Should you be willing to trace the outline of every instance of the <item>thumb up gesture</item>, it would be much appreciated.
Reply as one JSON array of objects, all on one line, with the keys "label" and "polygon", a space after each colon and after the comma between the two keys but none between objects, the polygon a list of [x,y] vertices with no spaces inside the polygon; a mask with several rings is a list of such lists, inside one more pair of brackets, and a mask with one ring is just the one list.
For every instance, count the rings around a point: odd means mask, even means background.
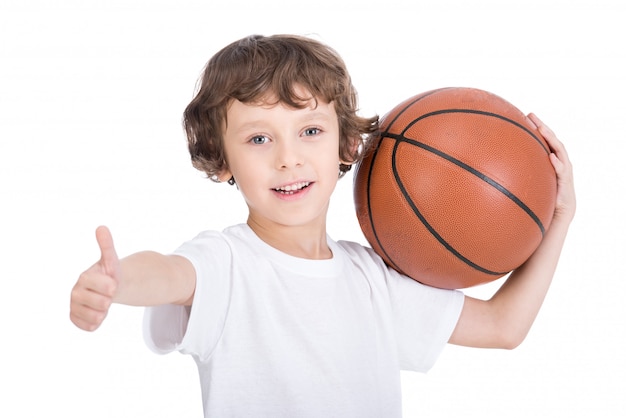
[{"label": "thumb up gesture", "polygon": [[80,275],[71,292],[70,311],[70,319],[78,328],[88,331],[94,331],[99,327],[106,317],[114,296],[118,287],[120,263],[114,247],[112,236],[108,228],[102,226],[96,229],[96,238],[101,254],[100,260]]}]

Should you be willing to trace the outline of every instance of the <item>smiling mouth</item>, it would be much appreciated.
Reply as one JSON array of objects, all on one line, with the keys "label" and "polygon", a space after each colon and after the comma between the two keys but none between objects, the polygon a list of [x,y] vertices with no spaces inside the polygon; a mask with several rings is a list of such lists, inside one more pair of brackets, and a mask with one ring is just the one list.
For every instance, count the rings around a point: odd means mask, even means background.
[{"label": "smiling mouth", "polygon": [[291,195],[300,191],[306,188],[310,185],[310,182],[300,182],[292,184],[276,188],[273,189],[273,190],[282,194],[289,195]]}]

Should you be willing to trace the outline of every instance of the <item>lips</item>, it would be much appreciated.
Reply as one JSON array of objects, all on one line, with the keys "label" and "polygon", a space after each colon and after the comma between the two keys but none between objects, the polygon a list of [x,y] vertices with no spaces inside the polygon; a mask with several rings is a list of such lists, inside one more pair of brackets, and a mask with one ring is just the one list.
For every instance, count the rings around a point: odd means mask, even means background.
[{"label": "lips", "polygon": [[303,182],[298,182],[283,186],[275,188],[273,190],[282,194],[288,195],[296,193],[309,186],[311,182],[305,181]]}]

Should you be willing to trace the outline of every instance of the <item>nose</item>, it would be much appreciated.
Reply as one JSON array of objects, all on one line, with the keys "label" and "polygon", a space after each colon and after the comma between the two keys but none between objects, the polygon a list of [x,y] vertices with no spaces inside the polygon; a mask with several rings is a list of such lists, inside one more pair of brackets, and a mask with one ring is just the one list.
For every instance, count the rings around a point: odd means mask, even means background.
[{"label": "nose", "polygon": [[292,168],[300,166],[303,164],[303,153],[299,145],[297,140],[283,140],[281,141],[277,141],[276,146],[276,168],[281,169]]}]

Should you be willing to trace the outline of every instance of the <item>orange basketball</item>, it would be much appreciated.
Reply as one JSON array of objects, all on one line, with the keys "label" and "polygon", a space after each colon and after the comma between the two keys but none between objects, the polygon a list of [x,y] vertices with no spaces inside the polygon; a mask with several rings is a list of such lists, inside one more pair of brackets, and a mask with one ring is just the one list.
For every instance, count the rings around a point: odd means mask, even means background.
[{"label": "orange basketball", "polygon": [[556,175],[549,159],[549,147],[535,127],[520,110],[496,95],[473,88],[444,88],[417,95],[401,103],[381,119],[381,136],[373,151],[356,167],[354,194],[357,216],[364,235],[372,247],[388,265],[422,283],[441,288],[465,288],[494,280],[505,275],[525,262],[538,246],[552,219],[556,193]]}]

